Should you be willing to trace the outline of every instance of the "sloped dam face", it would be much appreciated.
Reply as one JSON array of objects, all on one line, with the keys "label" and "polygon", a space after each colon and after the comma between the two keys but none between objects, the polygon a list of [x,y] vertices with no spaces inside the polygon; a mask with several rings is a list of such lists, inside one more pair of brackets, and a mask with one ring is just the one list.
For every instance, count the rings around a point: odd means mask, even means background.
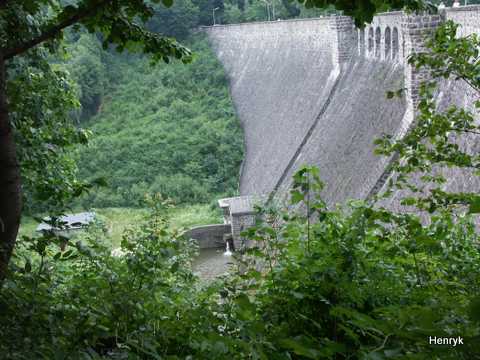
[{"label": "sloped dam face", "polygon": [[[296,169],[303,164],[319,166],[321,178],[326,184],[323,196],[330,204],[343,202],[351,198],[364,198],[380,189],[384,183],[389,159],[374,155],[374,140],[387,133],[396,137],[402,136],[414,121],[415,91],[421,79],[406,62],[407,55],[418,50],[418,32],[411,32],[405,23],[413,24],[416,29],[432,30],[444,20],[439,16],[407,16],[399,11],[375,17],[372,24],[363,30],[357,30],[349,17],[337,17],[217,26],[204,29],[218,57],[223,64],[229,77],[232,97],[245,134],[245,156],[240,178],[240,195],[284,194]],[[465,31],[480,32],[480,6],[448,10],[445,16],[463,24]],[[465,84],[457,84],[455,89],[447,83],[441,93],[442,99],[457,99],[452,93],[465,88]],[[386,91],[407,88],[405,98],[387,99]],[[467,174],[464,183],[471,183],[472,179]],[[465,174],[456,174],[457,181]]]}]

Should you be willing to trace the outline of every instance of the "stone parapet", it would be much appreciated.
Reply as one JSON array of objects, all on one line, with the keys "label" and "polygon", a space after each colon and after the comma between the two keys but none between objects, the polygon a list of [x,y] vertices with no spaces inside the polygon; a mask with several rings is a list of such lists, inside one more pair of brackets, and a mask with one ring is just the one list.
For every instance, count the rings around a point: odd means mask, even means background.
[{"label": "stone parapet", "polygon": [[418,69],[408,64],[408,59],[411,55],[428,52],[426,45],[427,40],[432,36],[437,28],[441,25],[444,20],[441,15],[413,15],[409,16],[404,16],[402,24],[402,30],[404,38],[404,56],[406,60],[405,73],[405,86],[407,93],[407,99],[408,105],[415,109],[420,101],[419,91],[421,83],[428,80],[430,77],[428,69],[424,68]]},{"label": "stone parapet", "polygon": [[357,42],[356,35],[355,27],[352,18],[345,16],[337,16],[330,19],[330,27],[333,33],[333,45],[332,50],[333,60],[337,65],[341,65],[350,60],[354,53],[354,49]]}]

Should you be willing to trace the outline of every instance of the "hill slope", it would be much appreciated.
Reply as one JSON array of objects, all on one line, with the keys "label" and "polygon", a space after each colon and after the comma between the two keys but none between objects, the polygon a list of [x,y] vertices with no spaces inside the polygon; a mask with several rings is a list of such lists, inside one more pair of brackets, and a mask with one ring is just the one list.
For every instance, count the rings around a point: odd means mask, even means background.
[{"label": "hill slope", "polygon": [[104,176],[110,187],[93,192],[82,201],[85,206],[103,207],[108,206],[136,206],[146,192],[161,192],[178,203],[194,203],[210,201],[215,195],[236,193],[238,173],[243,154],[243,136],[229,95],[227,81],[221,65],[211,51],[206,40],[197,35],[189,44],[196,54],[194,62],[188,65],[176,64],[150,66],[147,59],[139,58],[111,57],[107,65],[111,77],[120,74],[113,89],[105,95],[98,114],[89,120],[87,125],[94,133],[90,146],[79,154],[80,176],[88,179]]}]

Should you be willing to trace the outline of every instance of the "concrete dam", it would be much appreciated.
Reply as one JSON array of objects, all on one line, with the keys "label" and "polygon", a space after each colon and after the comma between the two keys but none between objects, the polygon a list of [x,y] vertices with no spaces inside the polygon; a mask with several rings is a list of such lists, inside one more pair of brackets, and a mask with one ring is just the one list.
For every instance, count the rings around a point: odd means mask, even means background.
[{"label": "concrete dam", "polygon": [[[424,69],[414,69],[406,60],[411,53],[425,51],[425,41],[443,21],[451,19],[460,25],[460,36],[480,32],[480,5],[444,9],[439,15],[408,15],[402,12],[392,12],[377,15],[364,29],[356,29],[351,18],[343,16],[217,26],[204,28],[216,54],[223,65],[229,78],[231,94],[244,132],[245,156],[240,175],[240,197],[219,200],[220,206],[224,209],[225,223],[230,224],[233,237],[238,245],[240,231],[253,223],[252,204],[258,196],[284,198],[290,186],[293,173],[303,164],[316,165],[320,170],[320,175],[325,184],[323,195],[328,204],[342,203],[349,199],[364,199],[380,190],[390,175],[387,170],[390,159],[374,155],[374,140],[386,133],[397,138],[403,136],[414,122],[420,83],[429,76]],[[471,109],[475,98],[467,85],[458,81],[443,81],[437,96],[440,107],[455,103]],[[480,183],[472,175],[456,171],[449,176],[446,187],[458,190],[466,187],[480,189]],[[406,88],[403,98],[386,99],[386,91]],[[480,150],[478,139],[465,138],[465,146]],[[399,193],[394,195],[390,205],[397,206]]]}]

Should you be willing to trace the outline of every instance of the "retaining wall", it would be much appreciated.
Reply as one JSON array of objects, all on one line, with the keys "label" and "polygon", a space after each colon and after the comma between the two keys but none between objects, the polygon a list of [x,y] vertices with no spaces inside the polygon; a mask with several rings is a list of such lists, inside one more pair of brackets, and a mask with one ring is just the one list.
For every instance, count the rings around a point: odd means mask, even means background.
[{"label": "retaining wall", "polygon": [[197,240],[200,249],[213,248],[221,248],[225,246],[223,238],[223,235],[231,233],[231,226],[228,224],[215,224],[209,225],[195,227],[185,232],[184,237],[191,238]]}]

